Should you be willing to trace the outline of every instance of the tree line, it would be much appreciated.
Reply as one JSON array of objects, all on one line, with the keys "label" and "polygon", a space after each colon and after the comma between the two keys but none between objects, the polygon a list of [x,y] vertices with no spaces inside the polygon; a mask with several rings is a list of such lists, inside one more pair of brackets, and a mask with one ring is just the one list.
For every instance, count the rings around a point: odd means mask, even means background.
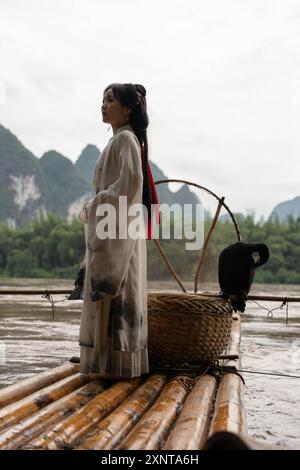
[{"label": "tree line", "polygon": [[[14,229],[7,226],[4,222],[0,222],[0,277],[69,278],[75,277],[79,264],[84,257],[85,247],[83,224],[75,219],[70,223],[59,215],[49,214],[48,216],[30,222],[26,227]],[[249,214],[245,217],[241,217],[238,221],[243,240],[249,242],[262,242],[267,244],[270,252],[270,259],[266,265],[256,271],[255,282],[272,283],[295,284],[300,283],[300,217],[296,219],[289,217],[285,222],[281,222],[277,219],[256,221],[253,215]],[[185,250],[182,240],[171,240],[162,244],[166,254],[175,270],[183,279],[192,279],[195,273],[199,259],[199,253]],[[215,275],[216,265],[219,254],[223,248],[237,240],[232,223],[228,221],[219,222],[207,250],[208,261],[213,260],[212,264],[208,262],[205,269]],[[153,242],[148,243],[148,278],[159,276],[163,277],[166,270],[163,263],[154,248]],[[212,221],[208,219],[206,223],[205,234]]]}]

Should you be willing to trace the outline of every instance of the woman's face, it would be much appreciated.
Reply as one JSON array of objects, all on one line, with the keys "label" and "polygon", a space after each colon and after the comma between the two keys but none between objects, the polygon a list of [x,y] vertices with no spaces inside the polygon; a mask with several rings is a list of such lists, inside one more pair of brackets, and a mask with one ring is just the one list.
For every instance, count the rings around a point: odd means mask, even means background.
[{"label": "woman's face", "polygon": [[115,97],[111,88],[110,88],[104,93],[103,100],[101,109],[102,113],[102,118],[103,122],[111,124],[113,128],[119,127],[128,123],[127,116],[128,118],[130,109],[126,106],[122,106],[120,102]]}]

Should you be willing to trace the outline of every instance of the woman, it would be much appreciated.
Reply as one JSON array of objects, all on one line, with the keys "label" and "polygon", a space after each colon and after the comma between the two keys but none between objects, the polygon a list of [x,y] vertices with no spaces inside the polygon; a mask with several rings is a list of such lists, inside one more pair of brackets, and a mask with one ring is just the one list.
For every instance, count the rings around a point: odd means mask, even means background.
[{"label": "woman", "polygon": [[[96,195],[88,202],[80,216],[85,225],[86,241],[84,296],[79,338],[81,348],[80,363],[80,371],[85,374],[95,373],[104,378],[131,378],[148,372],[147,327],[147,255],[145,238],[118,237],[119,232],[129,227],[120,217],[120,196],[127,196],[127,210],[134,204],[144,204],[148,211],[148,238],[151,238],[151,205],[158,202],[148,161],[147,130],[148,122],[145,88],[141,85],[125,84],[111,84],[104,91],[102,107],[103,122],[111,124],[113,131],[113,136],[103,150],[95,168],[93,184]],[[101,205],[109,203],[116,210],[116,219],[117,238],[99,238],[99,222],[104,219],[99,216]]]}]

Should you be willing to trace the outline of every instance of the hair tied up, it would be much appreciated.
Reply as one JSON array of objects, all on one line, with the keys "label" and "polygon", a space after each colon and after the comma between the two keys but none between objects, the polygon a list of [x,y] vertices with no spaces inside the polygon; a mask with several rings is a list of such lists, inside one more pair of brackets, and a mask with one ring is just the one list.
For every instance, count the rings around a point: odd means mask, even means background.
[{"label": "hair tied up", "polygon": [[137,93],[144,97],[146,96],[146,90],[144,86],[139,84],[135,84],[134,86],[135,86]]}]

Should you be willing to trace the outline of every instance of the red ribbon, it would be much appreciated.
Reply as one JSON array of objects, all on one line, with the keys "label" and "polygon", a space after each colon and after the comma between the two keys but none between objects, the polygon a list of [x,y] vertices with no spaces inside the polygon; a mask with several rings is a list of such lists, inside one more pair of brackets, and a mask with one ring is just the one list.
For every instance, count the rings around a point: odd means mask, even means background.
[{"label": "red ribbon", "polygon": [[[155,204],[155,209],[156,220],[157,224],[160,224],[160,215],[159,208],[158,204],[159,204],[157,193],[152,174],[151,168],[149,162],[148,163],[147,168],[148,172],[148,176],[150,184],[151,190],[151,204]],[[152,226],[151,222],[152,220],[151,214],[152,216],[151,211],[148,215],[148,239],[152,239]],[[141,154],[143,160],[144,158],[144,146],[142,144]]]}]

